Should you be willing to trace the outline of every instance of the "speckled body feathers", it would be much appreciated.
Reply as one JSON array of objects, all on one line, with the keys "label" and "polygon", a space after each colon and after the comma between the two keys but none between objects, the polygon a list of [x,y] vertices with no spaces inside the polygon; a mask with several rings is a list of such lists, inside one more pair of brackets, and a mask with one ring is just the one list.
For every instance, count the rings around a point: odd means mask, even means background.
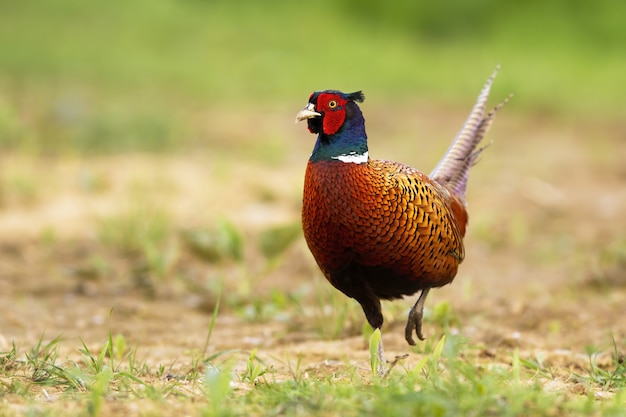
[{"label": "speckled body feathers", "polygon": [[[413,294],[427,287],[438,287],[451,282],[456,274],[459,264],[464,258],[463,238],[468,217],[462,202],[444,187],[432,181],[423,173],[405,165],[388,161],[370,160],[362,164],[353,164],[336,161],[309,162],[305,177],[302,219],[305,238],[314,257],[328,280],[340,291],[362,303],[375,298],[391,299]],[[375,328],[382,317],[375,314],[367,319]]]}]

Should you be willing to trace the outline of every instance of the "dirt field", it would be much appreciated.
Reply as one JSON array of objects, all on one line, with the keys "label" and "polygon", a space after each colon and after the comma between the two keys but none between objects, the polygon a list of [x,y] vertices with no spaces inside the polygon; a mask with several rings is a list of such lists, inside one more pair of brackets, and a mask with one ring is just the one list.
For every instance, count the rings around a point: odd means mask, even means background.
[{"label": "dirt field", "polygon": [[[250,116],[239,130],[208,123],[208,136],[232,135],[199,151],[167,156],[130,155],[86,158],[72,157],[51,158],[4,155],[0,161],[0,352],[8,351],[13,343],[26,350],[43,335],[46,340],[61,335],[61,357],[77,357],[81,342],[97,350],[110,333],[123,335],[145,363],[165,366],[173,374],[185,374],[203,347],[221,278],[224,287],[220,312],[208,349],[209,353],[235,348],[246,355],[252,350],[280,376],[289,374],[289,362],[300,356],[304,367],[311,370],[350,363],[369,370],[367,346],[361,332],[363,317],[356,302],[335,295],[320,275],[301,237],[275,260],[265,260],[257,246],[260,234],[271,226],[298,222],[303,171],[314,140],[302,125],[291,126],[292,114],[279,114],[268,121]],[[515,347],[526,360],[540,360],[554,369],[553,381],[545,380],[547,388],[581,394],[586,390],[570,373],[584,374],[589,366],[589,349],[599,351],[598,365],[611,363],[614,340],[621,355],[626,353],[626,138],[626,125],[576,120],[553,122],[543,116],[523,117],[503,111],[489,137],[494,142],[472,172],[469,195],[470,226],[466,242],[467,256],[454,284],[430,293],[424,330],[430,344],[438,340],[445,326],[463,335],[481,362],[510,364]],[[367,108],[369,129],[371,156],[402,161],[429,172],[453,135],[465,112],[427,111],[424,104],[376,112]],[[213,263],[193,254],[181,236],[181,230],[212,227],[219,218],[227,218],[244,237],[243,260]],[[403,338],[405,315],[414,299],[385,304],[384,343],[389,356],[409,352],[408,367],[420,358],[421,347],[409,348]],[[133,235],[124,237],[125,229],[143,233],[142,220],[165,230],[155,250],[134,247]],[[341,314],[346,314],[335,336],[331,327]],[[255,126],[260,135],[249,137],[249,126]],[[400,127],[389,120],[402,120]]]}]

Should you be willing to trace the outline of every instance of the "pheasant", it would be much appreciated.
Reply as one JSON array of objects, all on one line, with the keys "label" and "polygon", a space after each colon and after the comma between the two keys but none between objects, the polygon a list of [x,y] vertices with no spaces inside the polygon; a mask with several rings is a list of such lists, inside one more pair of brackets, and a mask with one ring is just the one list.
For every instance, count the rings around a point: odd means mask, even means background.
[{"label": "pheasant", "polygon": [[[415,345],[413,333],[422,341],[422,319],[425,300],[430,290],[452,282],[465,255],[463,241],[468,221],[465,197],[469,171],[483,149],[477,147],[490,127],[496,113],[509,98],[486,114],[485,109],[490,89],[497,72],[497,67],[481,92],[471,113],[447,151],[429,176],[405,164],[369,158],[364,118],[358,104],[365,100],[362,92],[345,93],[335,90],[318,91],[311,94],[307,105],[296,115],[296,122],[306,120],[310,132],[318,135],[306,169],[303,198],[302,222],[305,239],[318,265],[329,282],[340,291],[359,302],[370,325],[375,329],[381,329],[383,322],[380,299],[397,299],[421,292],[409,313],[404,336],[409,345]],[[382,341],[379,347],[379,356],[383,362]]]}]

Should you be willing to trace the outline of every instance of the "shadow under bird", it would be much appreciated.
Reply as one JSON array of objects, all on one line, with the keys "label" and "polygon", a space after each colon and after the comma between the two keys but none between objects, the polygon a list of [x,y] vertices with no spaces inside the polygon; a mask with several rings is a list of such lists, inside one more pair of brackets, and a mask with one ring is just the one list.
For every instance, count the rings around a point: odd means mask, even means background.
[{"label": "shadow under bird", "polygon": [[[380,300],[401,298],[421,292],[409,313],[404,337],[410,345],[415,345],[413,334],[423,341],[422,324],[424,304],[430,289],[451,283],[465,255],[463,240],[468,222],[468,216],[465,197],[469,171],[483,149],[478,146],[488,130],[497,111],[505,104],[506,100],[489,112],[485,110],[490,89],[497,72],[497,67],[481,92],[468,118],[445,154],[429,175],[401,163],[370,158],[364,118],[358,104],[365,100],[362,92],[345,93],[335,90],[313,92],[306,106],[296,115],[296,121],[307,121],[308,128],[317,138],[306,169],[303,197],[302,220],[304,235],[309,248],[328,281],[341,292],[359,302],[370,325],[381,330],[383,323]],[[382,338],[377,352],[383,364]]]}]

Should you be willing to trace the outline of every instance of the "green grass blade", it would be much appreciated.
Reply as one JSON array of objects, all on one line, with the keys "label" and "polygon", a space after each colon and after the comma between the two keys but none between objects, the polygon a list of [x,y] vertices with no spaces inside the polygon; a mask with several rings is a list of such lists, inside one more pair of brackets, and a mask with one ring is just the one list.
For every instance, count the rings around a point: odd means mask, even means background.
[{"label": "green grass blade", "polygon": [[378,353],[379,348],[382,337],[380,329],[376,328],[373,332],[370,338],[369,345],[370,361],[371,371],[373,376],[376,376],[381,365],[380,360]]},{"label": "green grass blade", "polygon": [[213,312],[210,324],[205,342],[203,347],[202,354],[203,358],[205,357],[210,341],[212,333],[214,329],[216,321],[219,311],[220,303],[223,287],[223,282],[221,282],[218,290],[216,303]]},{"label": "green grass blade", "polygon": [[434,363],[438,362],[444,347],[446,340],[446,334],[442,335],[442,336],[440,340],[435,347],[432,354],[431,353],[431,357]]},{"label": "green grass blade", "polygon": [[418,362],[410,371],[410,374],[414,377],[418,377],[419,375],[422,371],[429,358],[427,357],[429,356],[423,356]]}]

